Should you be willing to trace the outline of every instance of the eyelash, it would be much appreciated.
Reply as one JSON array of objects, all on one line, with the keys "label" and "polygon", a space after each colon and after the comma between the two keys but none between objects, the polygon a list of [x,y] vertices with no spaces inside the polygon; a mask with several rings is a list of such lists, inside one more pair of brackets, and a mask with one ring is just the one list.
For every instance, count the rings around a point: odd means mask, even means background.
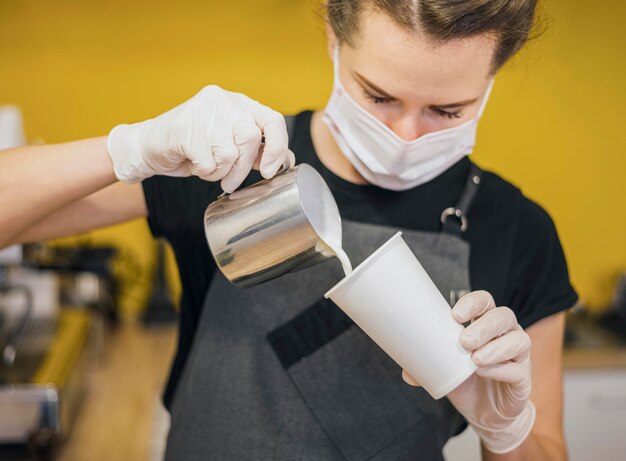
[{"label": "eyelash", "polygon": [[[436,107],[432,107],[431,110],[440,116],[445,117],[449,119],[457,119],[462,117],[462,111],[458,111],[452,112],[445,111]],[[363,89],[364,96],[368,99],[374,102],[374,104],[381,104],[388,103],[393,101],[388,98],[380,97],[373,95]]]},{"label": "eyelash", "polygon": [[372,101],[376,104],[378,104],[392,102],[390,99],[373,95],[368,92],[364,90],[363,89],[364,96],[368,99]]},{"label": "eyelash", "polygon": [[462,111],[458,111],[452,112],[445,111],[436,107],[432,107],[432,110],[439,115],[451,119],[457,119],[462,117]]}]

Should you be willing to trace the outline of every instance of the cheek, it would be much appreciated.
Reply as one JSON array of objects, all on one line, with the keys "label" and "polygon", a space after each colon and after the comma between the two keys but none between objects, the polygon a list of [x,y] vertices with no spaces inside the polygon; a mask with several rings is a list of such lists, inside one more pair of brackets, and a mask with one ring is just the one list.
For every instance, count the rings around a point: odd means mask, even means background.
[{"label": "cheek", "polygon": [[443,130],[451,128],[459,124],[460,119],[450,119],[435,113],[430,110],[427,110],[425,115],[424,113],[422,117],[422,122],[424,133],[429,133]]}]

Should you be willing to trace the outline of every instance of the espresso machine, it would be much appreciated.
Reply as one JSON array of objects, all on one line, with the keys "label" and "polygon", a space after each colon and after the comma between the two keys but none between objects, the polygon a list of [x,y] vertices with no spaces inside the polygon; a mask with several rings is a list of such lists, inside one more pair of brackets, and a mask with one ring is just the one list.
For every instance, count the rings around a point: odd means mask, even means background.
[{"label": "espresso machine", "polygon": [[24,268],[22,246],[17,246],[0,251],[0,460],[53,460],[57,449],[68,434],[81,402],[85,387],[85,360],[91,324],[90,312],[84,309],[62,309],[60,304],[59,277],[53,272]]}]

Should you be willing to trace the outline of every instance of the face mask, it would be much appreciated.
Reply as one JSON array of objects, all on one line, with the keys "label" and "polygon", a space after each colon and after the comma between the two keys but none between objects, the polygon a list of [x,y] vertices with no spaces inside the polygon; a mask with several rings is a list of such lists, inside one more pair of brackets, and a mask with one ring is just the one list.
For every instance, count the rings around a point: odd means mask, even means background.
[{"label": "face mask", "polygon": [[355,102],[344,89],[339,79],[338,47],[335,51],[334,66],[334,86],[332,95],[325,110],[323,119],[330,129],[340,149],[355,168],[367,181],[380,187],[392,190],[406,190],[425,183],[438,176],[471,152],[475,144],[477,123],[481,116],[489,96],[493,83],[491,82],[476,117],[456,127],[426,134],[412,141],[406,141],[400,138],[390,129],[375,117]]}]

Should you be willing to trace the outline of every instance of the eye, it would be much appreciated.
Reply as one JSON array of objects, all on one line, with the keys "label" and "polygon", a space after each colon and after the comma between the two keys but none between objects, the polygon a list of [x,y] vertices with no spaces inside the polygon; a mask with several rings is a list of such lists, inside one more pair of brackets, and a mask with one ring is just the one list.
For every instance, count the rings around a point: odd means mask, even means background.
[{"label": "eye", "polygon": [[388,103],[392,101],[391,99],[374,95],[363,89],[363,94],[365,98],[370,100],[374,102],[376,104]]},{"label": "eye", "polygon": [[432,107],[431,110],[437,114],[443,117],[447,117],[449,119],[457,119],[462,117],[462,112],[461,110],[455,111],[446,111],[437,107]]}]

